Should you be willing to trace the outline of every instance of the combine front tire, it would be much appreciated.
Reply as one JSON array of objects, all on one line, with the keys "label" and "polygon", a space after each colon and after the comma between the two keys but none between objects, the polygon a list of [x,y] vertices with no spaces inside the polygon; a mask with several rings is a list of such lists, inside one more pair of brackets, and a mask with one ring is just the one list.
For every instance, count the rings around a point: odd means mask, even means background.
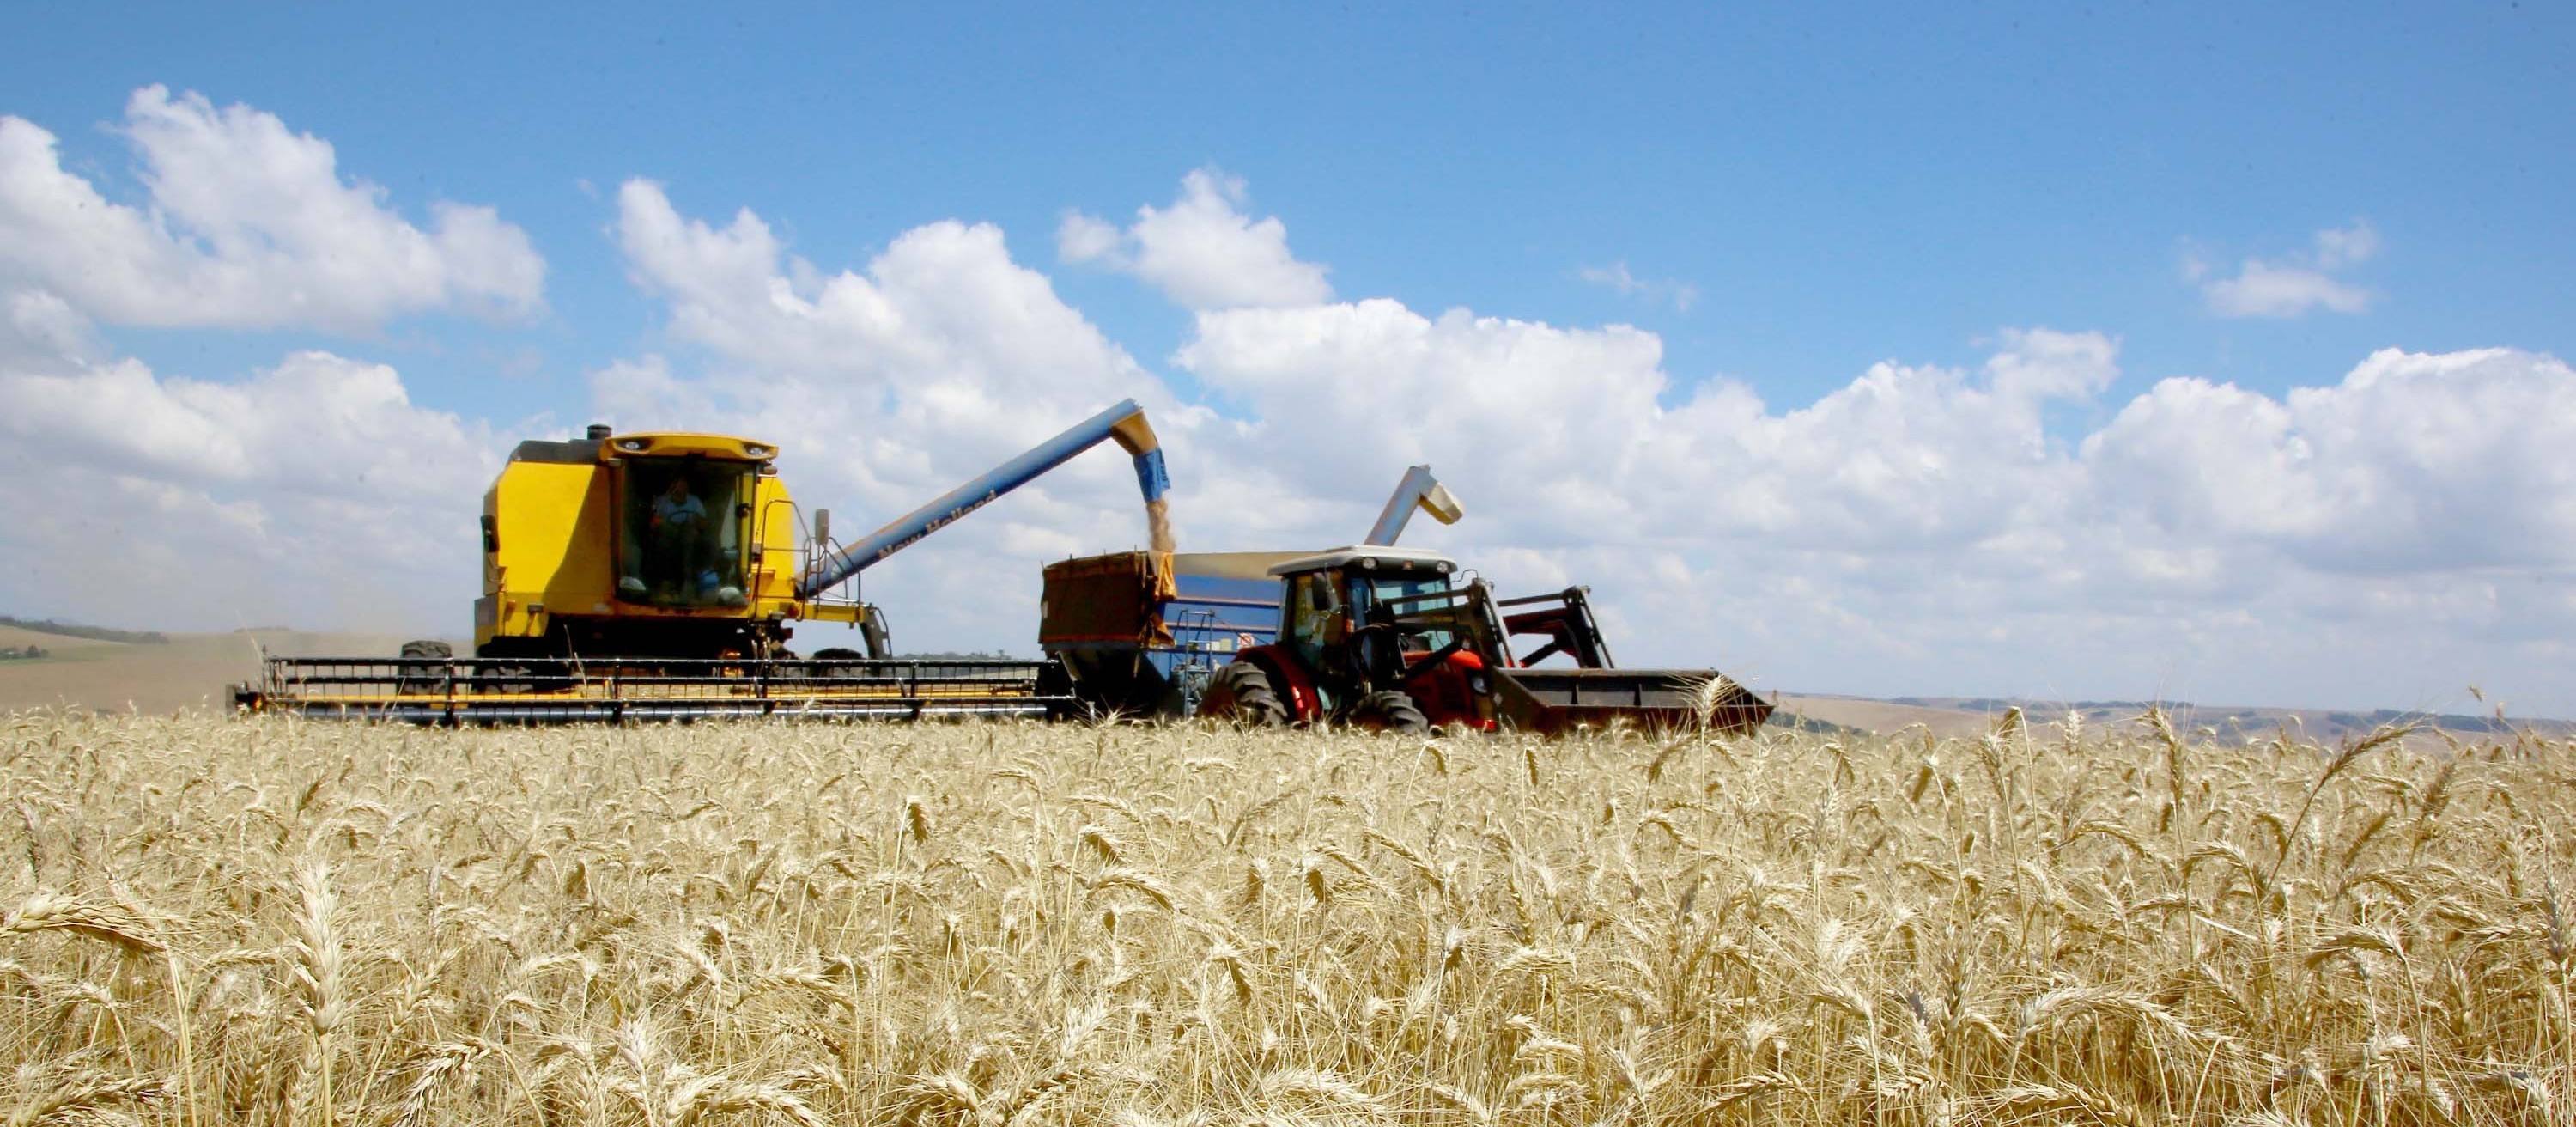
[{"label": "combine front tire", "polygon": [[448,642],[433,640],[415,640],[403,643],[398,652],[404,663],[399,668],[396,691],[403,696],[435,695],[444,696],[448,691],[450,666],[446,663],[453,659],[453,650]]},{"label": "combine front tire", "polygon": [[1427,719],[1412,697],[1402,691],[1381,691],[1366,695],[1352,707],[1348,719],[1351,724],[1372,731],[1411,736],[1428,735],[1430,728]]},{"label": "combine front tire", "polygon": [[1196,715],[1250,727],[1278,727],[1289,722],[1288,713],[1272,684],[1268,672],[1254,662],[1237,660],[1228,664],[1211,678],[1198,707]]},{"label": "combine front tire", "polygon": [[830,647],[816,650],[811,656],[811,663],[808,667],[812,676],[820,678],[828,678],[852,676],[858,672],[857,667],[840,664],[862,660],[863,655],[856,650],[840,647]]}]

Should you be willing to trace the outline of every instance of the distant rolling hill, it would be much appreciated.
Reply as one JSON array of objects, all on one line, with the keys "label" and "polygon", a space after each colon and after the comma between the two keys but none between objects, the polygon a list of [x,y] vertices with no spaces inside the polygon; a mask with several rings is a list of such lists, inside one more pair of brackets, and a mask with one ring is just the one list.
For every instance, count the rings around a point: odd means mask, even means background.
[{"label": "distant rolling hill", "polygon": [[319,633],[284,630],[167,635],[165,642],[146,644],[110,641],[0,626],[0,647],[40,646],[48,655],[42,659],[0,661],[0,711],[54,707],[161,712],[196,706],[229,707],[228,686],[258,676],[260,648],[281,656],[394,656],[403,638],[391,636]]},{"label": "distant rolling hill", "polygon": [[[1879,699],[1816,694],[1781,694],[1781,710],[1848,727],[1886,733],[1921,724],[1937,736],[1963,736],[1988,732],[2008,709],[2020,708],[2031,726],[2053,730],[2072,713],[2088,729],[2114,728],[2136,722],[2154,702],[2139,700],[2044,701],[2026,698],[1906,697]],[[2176,700],[2159,704],[2176,728],[2187,735],[2205,728],[2227,739],[2267,737],[2286,729],[2293,738],[2330,742],[2362,736],[2384,725],[2407,724],[2466,740],[2529,731],[2549,738],[2576,735],[2576,724],[2564,720],[2465,714],[2432,714],[2383,709],[2366,711],[2257,706],[2216,706]]]},{"label": "distant rolling hill", "polygon": [[84,640],[142,644],[162,644],[168,641],[167,635],[155,631],[132,631],[57,622],[49,619],[30,620],[0,614],[0,629]]}]

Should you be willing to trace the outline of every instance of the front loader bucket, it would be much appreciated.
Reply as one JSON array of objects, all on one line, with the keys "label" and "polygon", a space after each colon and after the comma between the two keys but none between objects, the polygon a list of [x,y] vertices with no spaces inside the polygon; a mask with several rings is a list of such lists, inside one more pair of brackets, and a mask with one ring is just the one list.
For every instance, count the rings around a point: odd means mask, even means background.
[{"label": "front loader bucket", "polygon": [[1713,670],[1650,670],[1563,668],[1494,670],[1500,718],[1523,730],[1555,734],[1586,727],[1600,729],[1618,724],[1651,729],[1696,729],[1704,726],[1722,734],[1742,734],[1760,727],[1774,707]]},{"label": "front loader bucket", "polygon": [[999,660],[723,659],[714,660],[406,659],[268,658],[260,682],[235,687],[235,703],[245,710],[326,719],[374,720],[436,725],[618,723],[775,716],[815,719],[891,719],[1048,718],[1068,714],[1074,702],[1056,663]]}]

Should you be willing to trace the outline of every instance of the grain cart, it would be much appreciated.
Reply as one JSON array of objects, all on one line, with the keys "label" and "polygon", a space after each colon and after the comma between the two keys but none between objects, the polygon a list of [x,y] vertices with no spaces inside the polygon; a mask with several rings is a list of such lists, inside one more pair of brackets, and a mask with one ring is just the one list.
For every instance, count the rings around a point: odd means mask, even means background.
[{"label": "grain cart", "polygon": [[[483,596],[475,602],[475,656],[455,658],[443,642],[408,642],[397,659],[265,658],[261,681],[235,687],[236,704],[249,710],[421,722],[573,722],[784,714],[819,717],[1034,716],[1059,713],[1072,701],[1054,662],[894,659],[881,611],[841,589],[860,572],[1103,441],[1115,440],[1132,455],[1156,553],[1171,552],[1163,455],[1140,407],[1127,400],[846,546],[835,545],[823,510],[804,523],[775,467],[776,445],[739,437],[680,432],[620,433],[594,425],[582,440],[521,442],[483,500]],[[800,658],[787,645],[802,623],[838,623],[858,628],[867,652],[828,648]]]},{"label": "grain cart", "polygon": [[[1063,663],[1088,710],[1133,715],[1191,715],[1211,678],[1242,649],[1269,642],[1277,630],[1280,582],[1269,573],[1274,565],[1312,553],[1297,551],[1160,554],[1125,552],[1062,561],[1045,567],[1039,637],[1043,652]],[[1459,520],[1464,508],[1433,476],[1428,466],[1410,466],[1367,535],[1368,544],[1394,544],[1415,512],[1428,513],[1445,525]]]}]

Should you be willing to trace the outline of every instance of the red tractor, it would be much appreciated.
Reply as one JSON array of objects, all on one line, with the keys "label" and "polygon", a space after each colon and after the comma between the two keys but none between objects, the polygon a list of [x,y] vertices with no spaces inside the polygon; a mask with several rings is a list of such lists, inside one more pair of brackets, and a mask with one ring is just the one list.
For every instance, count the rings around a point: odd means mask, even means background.
[{"label": "red tractor", "polygon": [[[1662,728],[1706,727],[1730,733],[1749,731],[1766,720],[1773,707],[1714,670],[1616,670],[1581,588],[1532,597],[1496,601],[1486,581],[1463,578],[1453,560],[1433,551],[1365,544],[1289,561],[1268,569],[1284,582],[1276,642],[1245,647],[1210,680],[1196,713],[1252,725],[1345,724],[1410,734],[1436,726],[1491,730],[1504,726],[1549,733],[1619,723]],[[1513,635],[1545,640],[1528,654],[1515,658],[1507,643]],[[1532,668],[1537,662],[1562,653],[1575,667]]]}]

